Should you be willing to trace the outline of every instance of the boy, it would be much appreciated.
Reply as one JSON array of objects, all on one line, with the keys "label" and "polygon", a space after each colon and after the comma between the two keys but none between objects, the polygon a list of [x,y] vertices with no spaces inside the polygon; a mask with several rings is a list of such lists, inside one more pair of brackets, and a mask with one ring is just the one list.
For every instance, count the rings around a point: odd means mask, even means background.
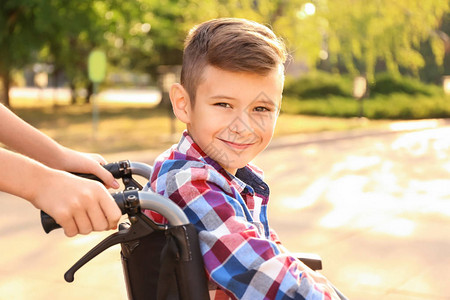
[{"label": "boy", "polygon": [[[261,171],[248,163],[268,145],[272,137],[281,102],[284,78],[285,47],[270,29],[257,23],[242,19],[216,19],[201,24],[190,32],[186,40],[180,84],[173,84],[170,95],[174,113],[187,127],[179,143],[157,158],[149,185],[156,192],[169,198],[181,207],[199,232],[200,246],[212,288],[210,292],[211,299],[339,299],[330,283],[322,276],[314,272],[292,256],[283,252],[275,233],[269,228],[267,218],[268,186],[262,179]],[[150,212],[146,212],[157,221],[163,221]]]}]

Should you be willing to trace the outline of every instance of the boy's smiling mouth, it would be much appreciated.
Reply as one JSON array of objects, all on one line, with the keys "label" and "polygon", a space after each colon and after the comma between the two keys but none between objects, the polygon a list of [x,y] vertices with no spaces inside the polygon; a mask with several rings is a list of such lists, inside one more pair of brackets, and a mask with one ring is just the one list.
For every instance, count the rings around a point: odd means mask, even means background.
[{"label": "boy's smiling mouth", "polygon": [[228,146],[237,150],[244,150],[255,144],[254,142],[252,143],[237,143],[229,141],[222,139],[219,138],[219,140],[226,144]]}]

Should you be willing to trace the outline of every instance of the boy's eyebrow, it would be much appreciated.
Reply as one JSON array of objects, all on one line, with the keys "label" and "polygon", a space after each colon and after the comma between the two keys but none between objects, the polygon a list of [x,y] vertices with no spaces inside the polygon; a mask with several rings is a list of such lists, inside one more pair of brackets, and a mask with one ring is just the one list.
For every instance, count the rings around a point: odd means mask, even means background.
[{"label": "boy's eyebrow", "polygon": [[262,103],[275,105],[275,103],[271,100],[263,99],[259,99],[261,100],[256,100],[253,102]]},{"label": "boy's eyebrow", "polygon": [[262,104],[275,107],[277,106],[277,104],[271,100],[263,99],[259,99],[261,100],[257,100],[253,101],[253,103],[260,104]]},{"label": "boy's eyebrow", "polygon": [[209,97],[210,99],[217,100],[238,100],[235,98],[230,96],[222,95],[216,95]]},{"label": "boy's eyebrow", "polygon": [[[259,105],[265,105],[273,107],[278,107],[278,105],[271,100],[265,99],[255,99],[250,105],[254,104]],[[210,99],[217,100],[230,100],[237,101],[238,99],[231,96],[224,95],[218,94],[220,95],[215,95],[210,97]]]},{"label": "boy's eyebrow", "polygon": [[225,99],[232,100],[236,100],[236,98],[230,96],[224,95],[222,95],[218,94],[220,95],[216,95],[209,97],[212,99]]}]

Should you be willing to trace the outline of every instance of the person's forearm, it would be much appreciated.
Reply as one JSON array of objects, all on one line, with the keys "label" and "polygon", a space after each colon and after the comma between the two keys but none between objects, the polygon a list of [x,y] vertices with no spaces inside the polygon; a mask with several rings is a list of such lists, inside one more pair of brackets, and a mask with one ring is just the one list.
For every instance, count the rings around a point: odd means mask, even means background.
[{"label": "person's forearm", "polygon": [[0,173],[0,190],[17,196],[25,199],[29,201],[33,204],[34,200],[36,197],[37,186],[41,185],[43,180],[54,171],[51,169],[31,159],[4,149],[0,149],[0,165],[2,166],[2,170]]},{"label": "person's forearm", "polygon": [[1,122],[0,131],[0,141],[7,146],[12,149],[47,165],[48,166],[59,169],[63,169],[63,153],[65,148],[50,138],[15,115],[4,106],[0,104],[0,118]]},{"label": "person's forearm", "polygon": [[104,186],[99,182],[81,178],[63,171],[53,169],[22,155],[0,148],[0,165],[3,169],[0,173],[0,190],[17,196],[27,200],[35,207],[44,211],[54,218],[56,222],[62,226],[67,236],[73,236],[79,233],[87,234],[93,230],[97,231],[115,228],[120,217],[121,212]]}]

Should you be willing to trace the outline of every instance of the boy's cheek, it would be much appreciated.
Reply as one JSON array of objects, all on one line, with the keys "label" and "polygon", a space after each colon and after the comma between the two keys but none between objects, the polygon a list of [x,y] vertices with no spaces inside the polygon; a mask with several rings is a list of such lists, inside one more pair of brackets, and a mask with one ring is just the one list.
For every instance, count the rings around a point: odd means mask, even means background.
[{"label": "boy's cheek", "polygon": [[258,116],[254,116],[253,119],[253,124],[252,124],[255,129],[263,132],[267,132],[267,133],[271,132],[273,133],[277,119],[277,115],[276,114],[272,114],[270,115]]}]

